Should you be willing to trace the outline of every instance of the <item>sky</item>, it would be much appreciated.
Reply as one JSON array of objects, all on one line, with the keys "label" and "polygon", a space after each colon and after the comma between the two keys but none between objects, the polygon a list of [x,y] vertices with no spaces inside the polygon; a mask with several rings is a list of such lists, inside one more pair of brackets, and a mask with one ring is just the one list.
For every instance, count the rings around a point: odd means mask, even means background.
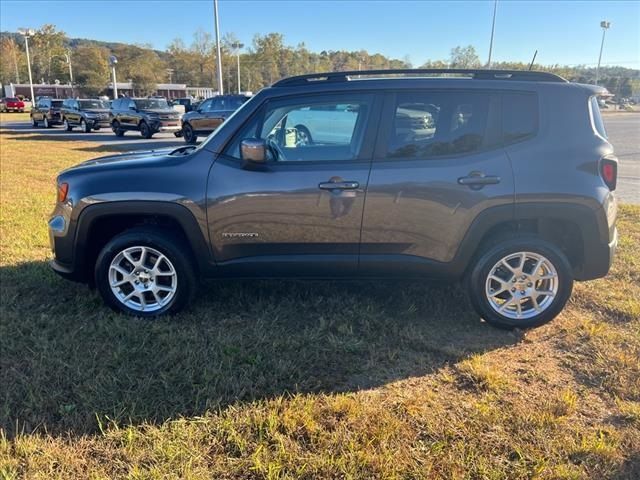
[{"label": "sky", "polygon": [[[400,59],[407,59],[416,67],[430,59],[448,59],[450,51],[455,46],[474,45],[484,63],[488,55],[494,0],[456,1],[284,0],[219,0],[220,34],[231,32],[249,47],[254,35],[275,32],[284,34],[285,44],[294,46],[303,41],[311,51],[334,50],[364,50]],[[530,61],[536,48],[538,52],[536,61],[542,64],[597,65],[602,33],[599,21],[608,20],[612,24],[606,35],[602,64],[640,68],[640,0],[546,1],[498,0],[493,55],[493,61]],[[72,37],[146,44],[163,51],[174,38],[182,38],[188,45],[198,28],[214,33],[213,0],[80,0],[74,1],[34,0],[0,0],[0,31],[15,31],[20,27],[36,28],[46,23],[52,23]]]}]

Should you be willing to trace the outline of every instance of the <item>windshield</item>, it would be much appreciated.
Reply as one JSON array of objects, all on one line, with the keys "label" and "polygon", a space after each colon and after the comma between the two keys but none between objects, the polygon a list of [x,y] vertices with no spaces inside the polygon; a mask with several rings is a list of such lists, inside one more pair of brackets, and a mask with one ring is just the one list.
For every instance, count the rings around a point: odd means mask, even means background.
[{"label": "windshield", "polygon": [[222,109],[227,110],[234,110],[241,107],[248,99],[248,97],[229,97],[231,98],[224,99],[222,103],[223,107]]},{"label": "windshield", "polygon": [[109,109],[109,105],[106,101],[100,100],[79,100],[79,109]]},{"label": "windshield", "polygon": [[150,99],[141,99],[135,100],[136,107],[141,110],[154,109],[169,109],[170,107],[165,99],[157,99],[154,98]]},{"label": "windshield", "polygon": [[20,101],[16,98],[12,98],[14,97],[10,98],[7,98],[6,101],[11,102],[16,102]]},{"label": "windshield", "polygon": [[55,107],[61,107],[63,103],[63,101],[61,100],[52,100],[52,106]]},{"label": "windshield", "polygon": [[223,126],[230,121],[247,107],[247,105],[252,104],[251,99],[255,99],[257,97],[253,96],[249,101],[246,101],[236,110],[228,117],[226,119],[223,124],[207,137],[207,139],[200,144],[197,149],[198,150],[206,146],[211,140],[211,139],[215,137],[217,133],[224,129]]}]

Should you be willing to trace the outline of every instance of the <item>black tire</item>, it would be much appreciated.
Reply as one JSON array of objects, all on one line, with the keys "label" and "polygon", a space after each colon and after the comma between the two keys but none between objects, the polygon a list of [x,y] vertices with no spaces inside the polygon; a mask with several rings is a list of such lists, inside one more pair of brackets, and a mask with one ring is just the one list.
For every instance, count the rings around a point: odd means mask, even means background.
[{"label": "black tire", "polygon": [[125,133],[125,129],[124,131],[120,126],[119,122],[116,120],[112,122],[112,129],[114,133],[117,137],[123,137]]},{"label": "black tire", "polygon": [[197,141],[197,136],[194,131],[192,127],[189,123],[185,123],[182,128],[182,133],[184,140],[187,144],[195,144]]},{"label": "black tire", "polygon": [[[519,328],[523,329],[540,326],[553,320],[563,309],[571,294],[573,285],[573,275],[571,265],[563,252],[553,244],[535,236],[516,236],[494,242],[480,253],[471,269],[467,278],[467,285],[471,301],[475,309],[485,321],[497,327],[507,329]],[[557,274],[557,292],[547,306],[539,313],[527,318],[519,318],[515,319],[497,312],[491,305],[486,292],[486,285],[487,279],[493,268],[501,259],[518,252],[530,252],[544,257],[551,263]]]},{"label": "black tire", "polygon": [[153,132],[149,125],[144,121],[142,121],[139,126],[141,135],[143,138],[148,139],[152,138],[153,134]]},{"label": "black tire", "polygon": [[298,133],[297,132],[298,137],[295,141],[300,141],[298,140],[306,137],[304,144],[305,145],[309,145],[313,144],[313,140],[310,132],[306,126],[302,125],[296,125],[295,128]]},{"label": "black tire", "polygon": [[73,130],[73,127],[71,126],[66,118],[64,118],[63,121],[63,123],[67,132],[69,132]]},{"label": "black tire", "polygon": [[92,129],[91,128],[84,119],[81,119],[80,124],[80,128],[82,132],[86,133],[90,133]]},{"label": "black tire", "polygon": [[32,117],[32,125],[34,128],[38,128],[39,124],[38,121],[34,120],[36,119]]},{"label": "black tire", "polygon": [[[189,247],[179,235],[152,227],[136,227],[119,234],[107,243],[98,256],[95,266],[95,284],[106,304],[115,311],[134,316],[151,318],[163,315],[172,315],[184,309],[194,298],[198,284],[194,262],[191,256]],[[173,266],[177,275],[176,292],[172,299],[160,309],[149,312],[142,311],[131,308],[120,301],[111,289],[109,281],[109,271],[112,260],[124,249],[135,246],[141,246],[153,248],[167,257]]]},{"label": "black tire", "polygon": [[44,128],[51,128],[51,126],[46,115],[43,118],[43,124]]}]

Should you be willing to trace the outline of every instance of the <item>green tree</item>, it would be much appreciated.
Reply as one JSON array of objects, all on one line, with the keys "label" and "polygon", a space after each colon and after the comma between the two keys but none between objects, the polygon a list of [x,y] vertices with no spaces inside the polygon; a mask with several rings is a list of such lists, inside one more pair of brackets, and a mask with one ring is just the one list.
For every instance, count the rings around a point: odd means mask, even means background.
[{"label": "green tree", "polygon": [[55,25],[49,24],[45,24],[39,28],[29,42],[32,64],[33,78],[34,82],[39,82],[43,80],[47,83],[52,83],[57,79],[67,79],[68,75],[65,70],[66,66],[64,55],[66,51],[67,38],[64,32],[56,30]]},{"label": "green tree", "polygon": [[3,36],[0,40],[0,84],[4,85],[11,82],[16,83],[20,83],[21,79],[24,80],[26,77],[21,74],[21,70],[25,64],[24,53],[15,40],[11,37],[7,36]]},{"label": "green tree", "polygon": [[105,48],[91,45],[77,47],[72,54],[72,64],[74,68],[74,81],[82,90],[86,94],[90,96],[95,96],[101,93],[109,81],[109,76],[110,72],[108,63],[109,51]]},{"label": "green tree", "polygon": [[477,68],[481,66],[481,63],[475,49],[471,44],[470,46],[462,47],[458,46],[452,49],[450,53],[450,68]]}]

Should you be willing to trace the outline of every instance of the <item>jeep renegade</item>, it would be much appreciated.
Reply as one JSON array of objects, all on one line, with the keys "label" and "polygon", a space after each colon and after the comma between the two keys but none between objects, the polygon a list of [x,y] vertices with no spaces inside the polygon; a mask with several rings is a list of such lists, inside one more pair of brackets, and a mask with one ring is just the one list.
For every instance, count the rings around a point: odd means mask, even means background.
[{"label": "jeep renegade", "polygon": [[322,73],[288,78],[264,89],[235,112],[203,144],[167,150],[109,156],[88,161],[61,173],[57,179],[58,199],[49,223],[54,270],[65,277],[94,284],[109,307],[144,318],[178,312],[193,299],[200,277],[398,278],[462,280],[479,315],[491,324],[505,328],[538,326],[553,319],[568,301],[574,280],[589,280],[607,275],[617,244],[615,193],[618,164],[598,110],[598,96],[607,92],[603,87],[571,83],[553,74],[531,71],[465,70],[396,70]]}]

